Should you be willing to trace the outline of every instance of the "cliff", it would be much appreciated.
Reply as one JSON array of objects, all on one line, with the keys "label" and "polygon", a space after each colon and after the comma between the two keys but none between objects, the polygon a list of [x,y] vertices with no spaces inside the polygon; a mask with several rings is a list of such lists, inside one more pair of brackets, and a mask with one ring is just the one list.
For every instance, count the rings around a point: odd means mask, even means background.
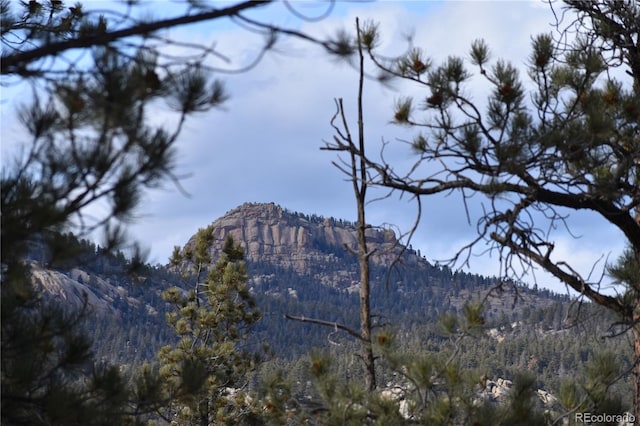
[{"label": "cliff", "polygon": [[[305,275],[311,275],[324,281],[328,279],[326,272],[331,271],[331,280],[334,287],[348,287],[357,281],[355,256],[350,250],[357,250],[357,240],[355,224],[347,221],[292,212],[272,203],[244,203],[213,222],[213,241],[210,251],[213,259],[217,259],[220,255],[226,237],[230,235],[245,249],[245,258],[248,263],[259,263]],[[366,232],[369,250],[376,250],[371,258],[372,264],[379,266],[389,266],[402,251],[402,247],[391,229],[370,228]],[[408,252],[403,256],[403,263],[429,265],[414,253]],[[185,244],[189,247],[195,245],[195,235]]]}]

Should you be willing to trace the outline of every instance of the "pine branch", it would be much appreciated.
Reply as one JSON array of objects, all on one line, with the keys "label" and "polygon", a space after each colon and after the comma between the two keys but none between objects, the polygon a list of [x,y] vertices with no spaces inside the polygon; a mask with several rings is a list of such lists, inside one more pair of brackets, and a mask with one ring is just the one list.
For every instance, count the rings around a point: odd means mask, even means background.
[{"label": "pine branch", "polygon": [[21,73],[24,69],[24,65],[43,58],[57,55],[65,51],[72,49],[106,45],[112,42],[128,37],[145,35],[158,30],[215,19],[222,17],[237,15],[241,11],[267,5],[274,0],[249,0],[223,9],[219,9],[194,15],[189,15],[147,23],[143,23],[132,27],[117,31],[104,33],[92,36],[84,36],[79,38],[48,44],[26,51],[17,53],[3,57],[0,63],[0,74],[6,74]]}]

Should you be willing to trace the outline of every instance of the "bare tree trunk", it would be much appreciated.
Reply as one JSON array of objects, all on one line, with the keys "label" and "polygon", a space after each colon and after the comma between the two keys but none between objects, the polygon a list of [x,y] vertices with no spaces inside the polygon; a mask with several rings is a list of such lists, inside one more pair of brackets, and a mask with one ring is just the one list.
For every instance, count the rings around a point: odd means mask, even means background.
[{"label": "bare tree trunk", "polygon": [[361,321],[360,326],[363,345],[362,354],[365,377],[365,387],[370,391],[376,389],[375,365],[372,344],[371,328],[372,330],[371,318],[370,295],[370,277],[369,258],[370,254],[367,252],[365,212],[364,197],[357,197],[358,219],[357,227],[358,239],[358,253],[360,273],[360,317]]},{"label": "bare tree trunk", "polygon": [[[356,17],[356,23],[358,39],[359,65],[359,80],[357,106],[358,110],[358,143],[352,137],[346,117],[342,98],[336,99],[337,110],[330,123],[336,132],[334,139],[335,144],[328,143],[323,149],[349,153],[349,160],[333,164],[348,176],[353,188],[357,209],[357,219],[356,228],[358,249],[348,248],[358,256],[360,275],[360,329],[358,333],[341,324],[340,328],[359,338],[363,344],[361,355],[363,363],[366,390],[376,390],[375,361],[372,342],[372,327],[370,297],[370,269],[369,260],[374,251],[368,252],[366,237],[367,224],[365,215],[366,203],[366,195],[368,184],[368,166],[366,162],[364,135],[363,112],[364,58],[360,41],[360,28],[359,21]],[[327,325],[327,321],[301,319],[304,321]],[[287,318],[301,320],[291,316]],[[337,124],[338,119],[341,123]]]},{"label": "bare tree trunk", "polygon": [[363,159],[365,149],[364,138],[363,105],[364,61],[360,36],[360,28],[359,21],[356,17],[357,36],[359,59],[359,72],[360,70],[358,93],[358,135],[359,151],[362,155],[359,159],[359,167],[357,167],[357,161],[354,151],[351,152],[352,172],[352,179],[357,202],[358,218],[357,224],[358,232],[358,253],[360,272],[360,300],[361,322],[361,332],[363,343],[363,350],[362,355],[364,367],[366,389],[371,391],[376,389],[375,360],[373,352],[371,331],[372,327],[371,320],[370,293],[370,271],[369,258],[372,253],[368,252],[366,241],[366,227],[365,208],[367,184],[367,166]]}]

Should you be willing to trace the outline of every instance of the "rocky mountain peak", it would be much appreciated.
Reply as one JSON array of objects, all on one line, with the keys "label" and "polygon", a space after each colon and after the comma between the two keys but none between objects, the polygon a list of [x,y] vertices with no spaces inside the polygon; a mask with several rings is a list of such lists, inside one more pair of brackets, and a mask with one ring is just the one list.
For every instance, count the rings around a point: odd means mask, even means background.
[{"label": "rocky mountain peak", "polygon": [[[356,226],[351,222],[338,219],[292,212],[273,203],[244,203],[213,222],[213,240],[211,252],[213,259],[219,258],[226,237],[230,235],[244,248],[246,261],[256,263],[267,263],[302,274],[315,273],[319,268],[331,270],[331,265],[347,261],[355,266],[355,256],[349,249],[357,250]],[[390,264],[402,248],[392,230],[371,227],[367,230],[368,244],[376,253],[370,258],[374,264],[383,265]],[[195,244],[195,236],[188,241],[187,246]],[[420,260],[414,254],[410,263],[415,263]]]}]

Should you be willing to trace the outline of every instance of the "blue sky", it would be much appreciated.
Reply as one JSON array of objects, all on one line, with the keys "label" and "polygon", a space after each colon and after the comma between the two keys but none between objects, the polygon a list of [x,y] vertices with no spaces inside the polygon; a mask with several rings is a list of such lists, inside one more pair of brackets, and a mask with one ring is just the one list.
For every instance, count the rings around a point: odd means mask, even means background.
[{"label": "blue sky", "polygon": [[[181,183],[190,196],[186,197],[169,182],[164,188],[147,193],[131,233],[149,248],[151,263],[165,263],[174,245],[182,245],[196,231],[243,202],[274,202],[291,210],[355,220],[355,206],[351,186],[331,163],[337,155],[319,149],[333,136],[328,122],[335,111],[334,98],[342,97],[349,110],[353,112],[357,91],[357,72],[351,67],[332,60],[318,48],[295,39],[285,39],[258,66],[246,73],[225,77],[231,96],[224,108],[199,115],[188,121],[178,147],[179,174],[189,174]],[[466,55],[472,40],[483,38],[490,44],[494,58],[504,58],[522,67],[526,60],[532,34],[551,31],[553,16],[548,5],[543,1],[481,2],[354,2],[339,2],[329,17],[319,22],[302,22],[280,5],[256,14],[321,37],[333,34],[337,28],[353,29],[355,17],[379,21],[383,41],[381,49],[391,55],[401,53],[406,47],[406,36],[412,34],[414,44],[423,48],[436,62],[450,55]],[[471,203],[471,225],[467,222],[460,196],[423,199],[423,218],[411,244],[430,260],[446,259],[474,237],[480,205]],[[412,132],[390,124],[394,101],[413,90],[401,82],[388,89],[367,80],[365,96],[366,141],[370,153],[378,153],[383,140],[390,143],[389,155],[400,164],[410,164],[413,155],[397,140],[410,138]],[[596,260],[608,255],[612,261],[622,249],[623,238],[592,214],[572,215],[572,232],[582,238],[575,239],[559,229],[556,239],[557,250],[572,261],[581,272],[588,273]],[[255,53],[262,40],[232,25],[209,24],[172,30],[170,35],[208,44],[215,40],[218,50],[229,57],[234,65],[246,63]],[[367,221],[375,225],[390,224],[407,231],[415,217],[415,203],[408,198],[395,195],[385,201],[370,204]],[[2,108],[2,149],[4,158],[19,132],[11,121],[11,104],[4,90]],[[470,271],[488,275],[498,273],[499,262],[496,257],[479,256],[471,258]],[[327,4],[292,2],[293,7],[308,15],[318,15]],[[539,272],[537,284],[563,291],[552,279]],[[472,84],[469,90],[475,90],[479,99],[486,98],[482,84]],[[170,119],[169,111],[160,108],[155,116],[159,122]],[[354,114],[348,118],[355,127]],[[159,1],[151,5],[167,4]]]}]

